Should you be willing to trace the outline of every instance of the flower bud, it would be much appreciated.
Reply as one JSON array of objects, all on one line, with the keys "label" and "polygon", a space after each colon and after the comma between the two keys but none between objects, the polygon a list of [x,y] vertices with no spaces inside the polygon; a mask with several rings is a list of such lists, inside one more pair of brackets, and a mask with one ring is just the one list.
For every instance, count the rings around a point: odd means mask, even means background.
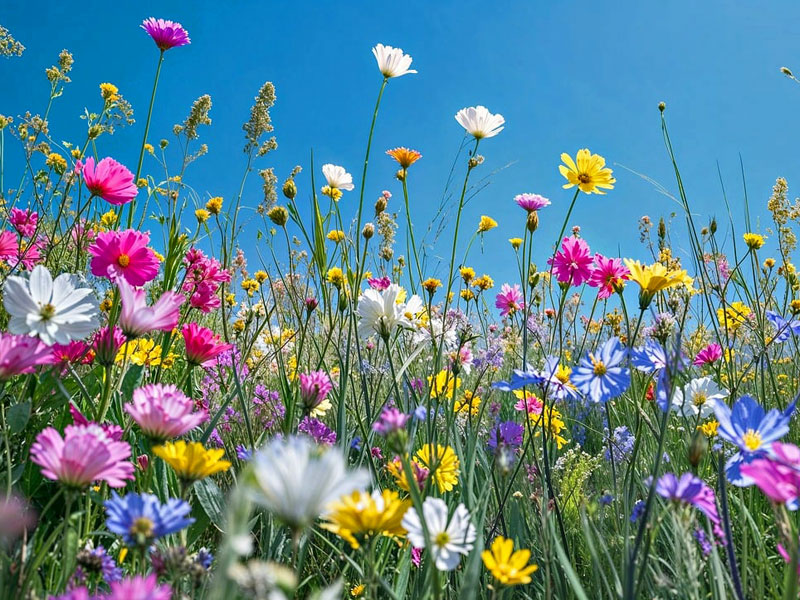
[{"label": "flower bud", "polygon": [[539,219],[537,211],[532,211],[528,213],[527,220],[527,228],[529,232],[534,233],[539,225]]},{"label": "flower bud", "polygon": [[365,239],[369,240],[373,237],[375,232],[375,228],[373,224],[368,222],[364,226],[362,230],[362,235]]},{"label": "flower bud", "polygon": [[284,228],[288,220],[288,211],[284,206],[276,205],[268,211],[267,215],[274,224]]},{"label": "flower bud", "polygon": [[385,211],[387,207],[387,200],[384,196],[380,196],[375,204],[375,214],[376,216]]},{"label": "flower bud", "polygon": [[296,197],[297,192],[297,188],[294,180],[290,178],[285,181],[282,188],[282,192],[287,199],[292,200]]}]

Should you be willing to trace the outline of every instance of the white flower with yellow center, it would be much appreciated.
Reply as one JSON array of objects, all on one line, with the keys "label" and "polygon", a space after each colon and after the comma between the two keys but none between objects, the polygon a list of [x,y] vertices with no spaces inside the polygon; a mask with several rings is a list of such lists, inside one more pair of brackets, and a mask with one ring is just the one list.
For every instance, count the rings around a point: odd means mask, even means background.
[{"label": "white flower with yellow center", "polygon": [[354,187],[352,176],[341,166],[330,164],[326,164],[322,166],[322,172],[326,179],[328,186],[333,189],[337,189],[347,191],[352,191]]},{"label": "white flower with yellow center", "polygon": [[[427,497],[423,503],[422,509],[431,546],[430,551],[437,569],[441,571],[452,571],[459,565],[461,555],[468,555],[473,548],[473,543],[476,538],[476,528],[470,521],[470,515],[464,504],[459,504],[450,519],[447,504],[440,498]],[[426,548],[424,531],[418,512],[411,506],[403,518],[402,525],[408,532],[407,536],[410,543],[417,548]]]},{"label": "white flower with yellow center", "polygon": [[673,395],[672,404],[674,409],[683,416],[687,418],[693,418],[699,415],[701,419],[706,419],[714,413],[714,402],[728,397],[729,391],[719,388],[712,378],[707,377],[695,378],[685,385],[683,389],[677,387]]},{"label": "white flower with yellow center", "polygon": [[409,68],[412,62],[412,57],[404,53],[402,49],[378,44],[371,50],[376,59],[381,74],[386,78],[392,78],[411,73],[417,73],[417,71]]},{"label": "white flower with yellow center", "polygon": [[491,114],[486,107],[482,106],[462,108],[455,116],[458,123],[471,135],[478,139],[493,137],[503,130],[505,121],[501,114]]},{"label": "white flower with yellow center", "polygon": [[377,333],[381,338],[388,338],[398,327],[413,328],[413,319],[423,310],[424,306],[420,298],[414,294],[407,302],[398,301],[404,290],[396,284],[391,284],[385,290],[379,291],[371,288],[366,290],[359,298],[357,310],[359,318],[358,330],[361,337],[366,338]]}]

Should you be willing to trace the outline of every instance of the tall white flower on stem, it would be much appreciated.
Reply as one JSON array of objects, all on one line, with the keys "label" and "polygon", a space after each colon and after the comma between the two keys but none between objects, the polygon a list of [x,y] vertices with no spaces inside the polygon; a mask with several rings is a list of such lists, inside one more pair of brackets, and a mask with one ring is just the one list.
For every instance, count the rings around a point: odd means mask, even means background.
[{"label": "tall white flower on stem", "polygon": [[458,123],[471,135],[478,139],[493,137],[503,130],[505,121],[504,117],[500,114],[491,114],[486,107],[480,105],[475,107],[462,108],[455,116]]},{"label": "tall white flower on stem", "polygon": [[359,317],[358,330],[363,339],[377,333],[381,338],[388,338],[397,327],[412,328],[417,315],[425,308],[421,299],[416,295],[412,296],[407,303],[400,301],[402,288],[395,284],[390,284],[385,290],[368,289],[359,297],[357,312]]},{"label": "tall white flower on stem", "polygon": [[[432,546],[430,549],[436,568],[441,571],[450,571],[456,568],[460,561],[461,555],[467,555],[472,550],[476,535],[476,528],[470,521],[470,515],[464,504],[459,504],[450,520],[447,504],[440,498],[427,497],[423,503],[423,512],[429,538]],[[406,513],[402,521],[402,525],[408,532],[407,536],[410,543],[417,548],[425,548],[425,538],[423,526],[418,513],[412,506]]]},{"label": "tall white flower on stem", "polygon": [[266,508],[294,530],[305,528],[324,513],[331,502],[354,491],[366,489],[370,482],[369,473],[363,469],[347,470],[344,456],[336,449],[324,449],[314,444],[309,438],[292,436],[284,439],[275,439],[255,454],[252,460],[252,475],[246,482],[248,494],[253,501]]},{"label": "tall white flower on stem", "polygon": [[71,341],[87,337],[99,324],[98,315],[99,311],[98,302],[94,297],[92,289],[77,286],[75,276],[68,274],[61,274],[54,281],[49,270],[41,265],[37,265],[31,273],[29,279],[19,276],[11,276],[6,280],[3,290],[5,307],[11,317],[8,326],[9,332],[16,334],[26,334],[39,337],[42,342],[50,346],[55,343],[67,344]]},{"label": "tall white flower on stem", "polygon": [[412,62],[412,57],[404,53],[402,49],[378,44],[371,50],[375,57],[380,71],[385,78],[392,78],[411,73],[417,73],[416,70],[409,69]]},{"label": "tall white flower on stem", "polygon": [[354,187],[352,175],[346,171],[343,167],[331,164],[324,164],[322,167],[322,171],[330,188],[348,191],[352,191]]}]

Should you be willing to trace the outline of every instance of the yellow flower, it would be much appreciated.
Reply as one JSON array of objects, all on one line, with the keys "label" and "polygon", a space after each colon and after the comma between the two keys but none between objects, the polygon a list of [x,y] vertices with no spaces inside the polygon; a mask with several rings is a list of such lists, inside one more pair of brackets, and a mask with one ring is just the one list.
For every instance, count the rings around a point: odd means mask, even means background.
[{"label": "yellow flower", "polygon": [[610,168],[605,167],[605,159],[597,154],[593,154],[587,149],[580,149],[577,154],[575,162],[567,153],[561,153],[561,159],[565,165],[559,165],[560,174],[567,179],[568,183],[563,185],[563,189],[568,189],[577,185],[582,192],[587,193],[605,194],[604,189],[613,189],[615,181]]},{"label": "yellow flower", "polygon": [[118,561],[120,564],[124,561],[127,556],[128,552],[128,548],[124,545],[119,552]]},{"label": "yellow flower", "polygon": [[47,158],[45,162],[46,166],[50,167],[59,175],[63,174],[66,170],[67,166],[67,162],[64,157],[57,153],[50,153]]},{"label": "yellow flower", "polygon": [[108,83],[100,83],[100,89],[102,98],[108,102],[113,102],[117,100],[119,96],[118,93],[118,88],[114,84]]},{"label": "yellow flower", "polygon": [[746,305],[741,302],[736,301],[724,308],[717,309],[717,316],[721,327],[725,328],[734,333],[744,324],[752,313],[751,309]]},{"label": "yellow flower", "polygon": [[101,216],[100,221],[101,226],[107,229],[111,228],[116,224],[118,216],[112,208]]},{"label": "yellow flower", "polygon": [[536,429],[535,438],[541,434],[541,428],[538,428],[541,422],[543,427],[547,429],[548,437],[556,442],[558,449],[561,449],[568,441],[560,435],[565,428],[565,424],[559,411],[551,406],[544,406],[541,413],[530,413],[529,416],[532,428]]},{"label": "yellow flower", "polygon": [[130,363],[142,366],[162,366],[166,368],[170,368],[174,362],[176,355],[170,352],[167,356],[162,358],[162,347],[152,340],[144,338],[128,341],[121,346],[115,359],[116,363],[123,363],[127,354],[127,359]]},{"label": "yellow flower", "polygon": [[422,287],[431,295],[435,294],[437,289],[442,286],[442,282],[438,279],[434,278],[428,278],[421,283]]},{"label": "yellow flower", "polygon": [[488,216],[482,215],[480,219],[479,225],[477,231],[479,233],[483,233],[488,231],[498,226],[498,224],[495,220]]},{"label": "yellow flower", "polygon": [[407,170],[411,165],[421,158],[422,155],[418,151],[402,147],[388,150],[385,152],[390,156],[400,165],[403,170]]},{"label": "yellow flower", "polygon": [[151,145],[153,144],[145,143],[144,146],[145,149],[148,153],[153,154],[154,154],[154,147]]},{"label": "yellow flower", "polygon": [[475,287],[483,291],[485,291],[493,287],[494,287],[494,282],[490,276],[484,274],[479,277],[476,277],[472,282],[473,287]]},{"label": "yellow flower", "polygon": [[459,270],[460,275],[465,283],[469,284],[471,280],[475,277],[475,270],[470,267],[461,267]]},{"label": "yellow flower", "polygon": [[183,440],[175,442],[169,442],[153,448],[153,453],[161,458],[171,466],[181,480],[192,481],[200,480],[219,472],[226,471],[231,465],[230,461],[222,460],[224,449],[207,449],[199,442],[187,442]]},{"label": "yellow flower", "polygon": [[342,242],[345,238],[345,232],[340,230],[331,230],[326,236],[328,240],[330,240],[336,243]]},{"label": "yellow flower", "polygon": [[511,238],[508,240],[512,247],[515,251],[518,250],[521,246],[523,242],[523,238]]},{"label": "yellow flower", "polygon": [[702,424],[697,427],[706,437],[713,437],[717,435],[717,431],[719,426],[719,421],[712,419]]},{"label": "yellow flower", "polygon": [[456,399],[454,406],[454,412],[466,415],[477,416],[479,412],[481,402],[481,398],[473,395],[473,392],[469,390],[465,390],[462,398]]},{"label": "yellow flower", "polygon": [[775,265],[775,259],[770,257],[766,259],[765,259],[763,263],[764,268],[767,269],[772,269]]},{"label": "yellow flower", "polygon": [[535,564],[527,565],[531,555],[530,550],[524,549],[513,552],[513,541],[498,535],[492,543],[491,550],[482,551],[481,557],[485,566],[500,584],[510,586],[531,583],[531,576],[539,567]]},{"label": "yellow flower", "polygon": [[333,267],[327,271],[327,280],[331,283],[338,288],[342,286],[344,282],[344,275],[342,269],[338,267]]},{"label": "yellow flower", "polygon": [[209,219],[210,215],[209,211],[203,208],[195,210],[195,215],[199,223],[205,223]]},{"label": "yellow flower", "polygon": [[255,279],[249,278],[242,280],[241,285],[242,289],[247,293],[249,297],[252,297],[259,288],[259,283]]},{"label": "yellow flower", "polygon": [[341,198],[343,193],[340,189],[336,188],[326,185],[320,190],[323,195],[329,196],[332,200],[337,201]]},{"label": "yellow flower", "polygon": [[743,236],[744,241],[748,248],[755,250],[759,249],[765,244],[765,239],[762,235],[754,233],[745,233]]},{"label": "yellow flower", "polygon": [[268,273],[262,270],[260,270],[255,272],[254,277],[259,284],[263,284],[268,278]]},{"label": "yellow flower", "polygon": [[223,201],[223,197],[213,197],[206,202],[206,208],[211,214],[216,215],[220,214],[222,207]]},{"label": "yellow flower", "polygon": [[685,270],[670,270],[658,261],[648,266],[631,259],[623,259],[630,272],[629,278],[637,283],[640,287],[639,301],[641,309],[647,308],[655,294],[668,288],[675,287],[682,285],[691,288],[693,281],[687,274]]},{"label": "yellow flower", "polygon": [[415,456],[415,461],[420,466],[428,470],[429,476],[433,478],[437,486],[440,493],[451,491],[458,482],[458,478],[460,473],[460,464],[459,459],[453,449],[449,446],[436,445],[435,454],[433,444],[427,444],[418,450]]},{"label": "yellow flower", "polygon": [[365,491],[355,491],[331,503],[328,508],[327,522],[321,526],[348,541],[354,550],[360,547],[359,538],[367,538],[378,535],[391,536],[403,536],[406,532],[400,523],[411,504],[410,500],[400,498],[398,493],[390,490],[376,491],[371,494]]},{"label": "yellow flower", "polygon": [[365,584],[358,584],[353,586],[350,590],[350,595],[353,597],[361,597],[364,593],[366,588]]},{"label": "yellow flower", "polygon": [[435,376],[428,376],[428,383],[431,389],[430,393],[432,398],[450,398],[453,394],[454,390],[460,389],[461,385],[461,379],[455,376],[448,371],[443,369]]},{"label": "yellow flower", "polygon": [[460,294],[461,298],[468,302],[469,301],[475,298],[475,294],[468,288],[466,288],[461,290]]},{"label": "yellow flower", "polygon": [[153,254],[157,259],[160,263],[165,261],[165,256],[151,248],[150,249]]}]

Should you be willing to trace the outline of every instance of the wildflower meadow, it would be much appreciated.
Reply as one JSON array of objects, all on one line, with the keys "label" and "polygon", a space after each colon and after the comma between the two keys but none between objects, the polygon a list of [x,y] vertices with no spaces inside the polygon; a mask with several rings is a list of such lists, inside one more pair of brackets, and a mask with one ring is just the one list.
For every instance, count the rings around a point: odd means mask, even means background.
[{"label": "wildflower meadow", "polygon": [[[445,259],[434,263],[423,237],[429,225],[414,216],[426,196],[415,184],[415,169],[428,158],[412,147],[377,147],[373,134],[384,113],[382,103],[418,73],[410,49],[374,43],[374,88],[347,92],[376,98],[366,139],[339,140],[364,152],[361,164],[321,163],[313,152],[296,158],[297,168],[280,174],[269,163],[277,144],[271,112],[280,94],[269,81],[247,93],[255,96],[238,137],[243,182],[238,190],[195,190],[191,174],[209,168],[203,134],[211,127],[212,99],[201,95],[171,132],[151,127],[165,64],[198,46],[218,44],[162,17],[140,22],[141,52],[150,52],[155,75],[149,105],[133,106],[116,84],[98,80],[95,95],[84,99],[83,136],[66,141],[51,113],[80,65],[66,49],[44,71],[50,97],[30,97],[31,112],[0,115],[0,595],[6,599],[114,600],[343,598],[792,599],[798,598],[800,475],[797,410],[800,327],[800,281],[794,265],[800,209],[783,178],[758,191],[772,222],[750,221],[746,204],[730,203],[731,228],[693,209],[670,138],[667,105],[652,106],[665,142],[652,153],[674,172],[672,204],[665,214],[639,218],[640,252],[620,257],[616,246],[584,238],[572,210],[582,202],[612,201],[622,178],[611,157],[584,147],[567,148],[544,167],[560,177],[560,187],[533,190],[523,181],[516,195],[492,200],[513,207],[515,218],[499,223],[488,202],[479,221],[465,217],[464,205],[481,191],[491,153],[504,143],[505,118],[479,102],[440,116],[461,148],[447,177],[453,208],[435,244]],[[25,50],[12,31],[0,26],[0,61],[12,61]],[[508,279],[474,268],[478,250],[511,267]],[[245,179],[260,179],[264,197],[245,220]],[[123,128],[141,141],[121,157],[106,148]],[[386,180],[369,173],[380,162],[397,172]],[[543,235],[544,221],[561,233]],[[674,230],[686,243],[673,247]]]}]

